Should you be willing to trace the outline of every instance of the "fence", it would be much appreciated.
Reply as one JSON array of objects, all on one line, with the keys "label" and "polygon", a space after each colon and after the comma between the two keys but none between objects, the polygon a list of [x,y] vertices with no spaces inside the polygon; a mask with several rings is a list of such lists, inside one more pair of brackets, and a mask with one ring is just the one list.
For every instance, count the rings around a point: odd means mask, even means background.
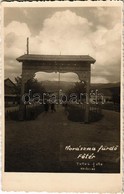
[{"label": "fence", "polygon": [[[35,119],[38,115],[44,111],[43,105],[36,104],[34,105],[26,105],[25,110],[25,120],[31,120]],[[8,120],[19,120],[19,107],[12,107],[14,108],[5,109],[5,119]]]},{"label": "fence", "polygon": [[[85,115],[86,105],[86,104],[75,105],[70,104],[69,106],[68,104],[68,119],[75,122],[84,122]],[[89,119],[90,122],[94,122],[100,120],[102,117],[103,116],[102,113],[101,105],[92,104],[91,106],[90,104]]]}]

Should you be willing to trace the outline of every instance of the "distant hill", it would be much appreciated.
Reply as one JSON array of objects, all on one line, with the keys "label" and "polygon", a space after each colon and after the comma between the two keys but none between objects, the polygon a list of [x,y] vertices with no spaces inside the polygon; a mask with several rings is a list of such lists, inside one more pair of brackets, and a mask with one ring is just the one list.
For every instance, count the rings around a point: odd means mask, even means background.
[{"label": "distant hill", "polygon": [[120,83],[119,82],[117,83],[100,84],[91,84],[91,89],[94,89],[92,90],[97,89],[98,89],[99,93],[101,93],[105,95],[106,96],[114,96],[112,95],[119,96],[120,94]]},{"label": "distant hill", "polygon": [[94,86],[94,83],[91,87],[92,89],[96,89],[97,88],[100,94],[101,92],[105,98],[106,96],[106,99],[109,99],[109,97],[111,98],[114,103],[114,104],[118,104],[119,106],[120,102],[120,83],[118,82],[119,83],[115,83],[101,84],[95,84]]},{"label": "distant hill", "polygon": [[[98,89],[99,91],[100,92],[105,94],[103,95],[112,95],[113,91],[115,93],[120,93],[120,83],[118,82],[119,83],[115,83],[99,84],[91,84],[91,89],[95,89],[93,90]],[[44,81],[40,82],[42,83],[46,90],[47,91],[53,92],[58,91],[58,82],[56,81]],[[60,80],[59,89],[62,89],[63,92],[65,92],[74,87],[75,86],[75,82],[71,82],[61,81]]]},{"label": "distant hill", "polygon": [[113,83],[101,84],[102,83],[98,84],[100,83],[96,84],[91,84],[91,87],[94,88],[107,88],[120,87],[120,82],[116,83]]},{"label": "distant hill", "polygon": [[[95,84],[91,83],[91,90],[94,90],[98,89],[98,92],[103,94],[105,96],[115,96],[116,99],[119,95],[120,97],[120,82],[116,83],[109,83],[105,84],[99,83]],[[69,90],[75,86],[75,82],[70,82],[62,81],[61,80],[59,84],[58,81],[41,81],[40,83],[43,85],[47,93],[48,92],[58,92],[59,89],[63,90],[62,91],[66,93]],[[6,80],[8,80],[7,78]]]},{"label": "distant hill", "polygon": [[72,82],[60,81],[60,85],[57,81],[43,81],[40,83],[42,83],[46,90],[47,91],[54,91],[52,92],[58,91],[58,88],[63,90],[65,92],[69,90],[70,88],[74,87],[75,83],[76,82]]}]

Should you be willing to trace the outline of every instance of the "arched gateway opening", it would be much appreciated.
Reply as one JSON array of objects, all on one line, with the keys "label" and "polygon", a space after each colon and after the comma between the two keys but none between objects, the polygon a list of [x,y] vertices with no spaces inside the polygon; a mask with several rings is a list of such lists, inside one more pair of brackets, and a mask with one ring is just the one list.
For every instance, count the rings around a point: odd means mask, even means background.
[{"label": "arched gateway opening", "polygon": [[[21,97],[24,93],[25,89],[25,85],[29,79],[33,78],[35,75],[35,73],[40,71],[52,73],[53,72],[58,72],[62,73],[71,72],[76,73],[78,76],[80,81],[83,82],[83,80],[86,84],[86,94],[89,95],[90,89],[91,68],[91,64],[94,64],[96,60],[88,55],[38,55],[30,54],[27,54],[23,55],[18,58],[17,59],[18,62],[22,62],[22,80],[21,93]],[[89,121],[89,115],[90,105],[88,101],[87,102],[85,108],[85,123],[88,123]],[[20,105],[20,114],[23,119],[24,116],[24,106],[22,102]]]}]

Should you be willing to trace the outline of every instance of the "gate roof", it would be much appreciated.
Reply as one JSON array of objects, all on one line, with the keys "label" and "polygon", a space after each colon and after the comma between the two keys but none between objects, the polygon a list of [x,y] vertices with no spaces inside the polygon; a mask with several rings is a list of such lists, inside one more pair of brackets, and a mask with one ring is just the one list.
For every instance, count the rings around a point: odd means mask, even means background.
[{"label": "gate roof", "polygon": [[23,55],[18,58],[17,57],[17,61],[21,62],[28,61],[61,61],[65,62],[63,61],[70,62],[68,61],[73,62],[80,62],[78,61],[86,62],[95,63],[96,60],[90,56],[88,55],[40,55],[30,54],[27,54]]}]

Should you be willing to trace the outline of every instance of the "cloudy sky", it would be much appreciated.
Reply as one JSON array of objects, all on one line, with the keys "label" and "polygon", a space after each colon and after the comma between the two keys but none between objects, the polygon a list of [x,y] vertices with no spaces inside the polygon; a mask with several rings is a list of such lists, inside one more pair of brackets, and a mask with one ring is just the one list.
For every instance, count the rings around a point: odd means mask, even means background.
[{"label": "cloudy sky", "polygon": [[[86,55],[88,54],[96,59],[96,63],[92,67],[92,75],[91,79],[92,83],[101,83],[120,82],[121,49],[121,9],[118,7],[75,7],[73,8],[5,8],[4,13],[4,28],[5,70],[5,78],[9,78],[8,77],[14,81],[14,77],[21,75],[21,63],[17,62],[16,58],[26,53],[26,38],[29,37],[30,41],[30,54],[57,54],[82,55]],[[37,72],[36,77],[40,80],[58,80],[58,74],[53,73],[49,74],[44,72]],[[69,72],[70,73],[61,74],[61,80],[68,81],[78,81],[78,78],[76,74]]]}]

